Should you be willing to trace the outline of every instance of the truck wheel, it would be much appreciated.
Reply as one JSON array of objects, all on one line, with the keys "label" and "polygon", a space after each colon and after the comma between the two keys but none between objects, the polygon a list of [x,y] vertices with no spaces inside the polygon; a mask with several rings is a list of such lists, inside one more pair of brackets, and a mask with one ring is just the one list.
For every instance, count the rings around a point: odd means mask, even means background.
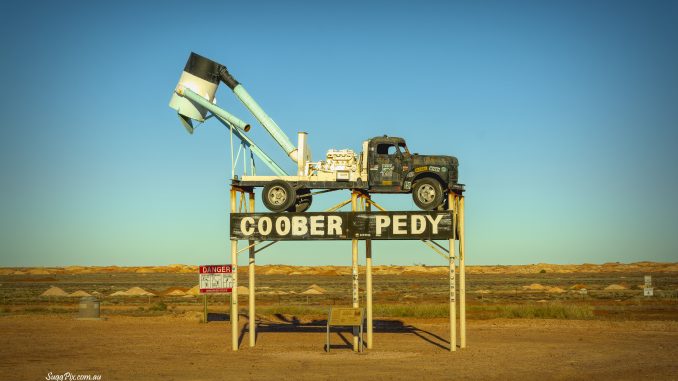
[{"label": "truck wheel", "polygon": [[281,180],[274,180],[265,185],[263,189],[262,200],[266,208],[274,212],[282,212],[295,205],[296,199],[296,192],[288,182]]},{"label": "truck wheel", "polygon": [[432,178],[426,177],[420,179],[415,182],[412,191],[413,201],[421,210],[433,210],[443,203],[443,194],[442,187],[439,181]]},{"label": "truck wheel", "polygon": [[289,212],[295,212],[299,213],[304,212],[309,209],[312,203],[312,196],[309,189],[298,189],[296,193],[297,195],[297,201],[293,206],[288,209]]}]

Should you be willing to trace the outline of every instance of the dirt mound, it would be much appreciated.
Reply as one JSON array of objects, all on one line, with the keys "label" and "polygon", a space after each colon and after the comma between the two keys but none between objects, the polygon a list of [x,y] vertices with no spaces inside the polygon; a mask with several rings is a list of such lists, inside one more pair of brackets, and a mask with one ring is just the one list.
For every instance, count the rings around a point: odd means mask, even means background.
[{"label": "dirt mound", "polygon": [[546,290],[546,292],[551,293],[561,293],[565,292],[565,290],[561,288],[557,287],[547,287]]},{"label": "dirt mound", "polygon": [[237,288],[237,292],[240,294],[248,294],[249,292],[249,291],[248,287],[244,286],[238,286]]},{"label": "dirt mound", "polygon": [[308,287],[309,290],[312,289],[320,292],[323,293],[327,292],[327,290],[321,287],[316,284],[312,284],[312,285]]},{"label": "dirt mound", "polygon": [[62,289],[58,287],[53,286],[51,287],[41,294],[41,296],[45,296],[52,297],[50,296],[62,297],[66,297],[70,295],[67,293]]},{"label": "dirt mound", "polygon": [[160,293],[162,294],[160,295],[167,296],[181,296],[186,295],[187,290],[189,289],[178,287],[170,287]]},{"label": "dirt mound", "polygon": [[265,294],[270,295],[285,295],[289,294],[287,292],[278,290],[279,291],[273,291],[265,292]]},{"label": "dirt mound", "polygon": [[133,287],[128,290],[124,291],[119,291],[115,292],[109,296],[156,296],[155,294],[147,291],[142,288],[138,287]]},{"label": "dirt mound", "polygon": [[625,290],[628,288],[624,286],[617,284],[613,284],[608,286],[603,290],[613,291],[616,290]]},{"label": "dirt mound", "polygon": [[186,291],[186,295],[190,295],[195,296],[200,295],[200,289],[199,285],[197,285],[193,287]]},{"label": "dirt mound", "polygon": [[126,291],[128,295],[133,296],[155,296],[155,294],[145,290],[143,288],[137,287],[133,287]]},{"label": "dirt mound", "polygon": [[71,297],[84,297],[91,296],[90,294],[83,290],[78,290],[68,295]]},{"label": "dirt mound", "polygon": [[325,293],[320,291],[313,289],[310,288],[302,292],[301,293],[301,294],[308,295],[320,295]]},{"label": "dirt mound", "polygon": [[534,283],[528,286],[522,286],[523,290],[534,291],[543,291],[547,289],[548,288],[538,283]]},{"label": "dirt mound", "polygon": [[165,296],[183,296],[187,295],[186,292],[179,289],[175,289],[177,290],[174,290],[164,293]]},{"label": "dirt mound", "polygon": [[576,290],[587,289],[587,286],[583,284],[576,284],[570,287],[571,290]]}]

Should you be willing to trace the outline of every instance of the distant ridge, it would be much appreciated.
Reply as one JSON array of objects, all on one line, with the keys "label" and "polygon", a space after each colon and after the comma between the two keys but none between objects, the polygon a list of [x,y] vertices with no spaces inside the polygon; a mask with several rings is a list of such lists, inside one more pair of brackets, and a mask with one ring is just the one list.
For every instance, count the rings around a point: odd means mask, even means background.
[{"label": "distant ridge", "polygon": [[[465,266],[468,274],[501,274],[568,273],[627,273],[631,272],[648,273],[678,273],[678,262],[663,263],[644,261],[646,262],[622,263],[616,262],[600,264],[574,264],[560,265],[543,263],[522,265],[507,265]],[[109,273],[136,273],[140,274],[157,273],[198,273],[198,266],[192,265],[173,264],[166,266],[134,266],[130,267],[112,266],[78,266],[56,267],[0,267],[0,275],[9,275],[27,277],[40,274],[86,274]],[[280,265],[255,266],[257,274],[268,275],[309,275],[326,276],[351,275],[351,266],[302,266]],[[373,275],[417,275],[438,274],[443,275],[447,273],[448,266],[382,266],[373,266]],[[247,273],[247,266],[240,266],[239,273]],[[364,266],[360,266],[360,271],[364,272]]]}]

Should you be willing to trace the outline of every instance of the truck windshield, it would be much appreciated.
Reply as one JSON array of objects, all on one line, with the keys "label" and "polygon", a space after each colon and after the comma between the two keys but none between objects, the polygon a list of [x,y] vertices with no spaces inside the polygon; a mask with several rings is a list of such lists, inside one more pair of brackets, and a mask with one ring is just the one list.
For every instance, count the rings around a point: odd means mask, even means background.
[{"label": "truck windshield", "polygon": [[407,156],[409,155],[409,152],[405,144],[406,143],[398,143],[398,147],[402,155]]}]

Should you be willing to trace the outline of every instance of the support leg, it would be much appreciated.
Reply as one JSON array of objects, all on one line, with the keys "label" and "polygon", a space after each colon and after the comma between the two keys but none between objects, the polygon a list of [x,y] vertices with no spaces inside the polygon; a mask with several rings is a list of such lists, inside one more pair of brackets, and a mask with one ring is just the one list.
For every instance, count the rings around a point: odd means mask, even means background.
[{"label": "support leg", "polygon": [[[359,286],[358,279],[359,281],[358,272],[358,240],[353,238],[352,243],[352,308],[359,308]],[[359,340],[357,327],[353,327],[353,348],[354,352],[359,350],[358,343],[358,339]],[[351,200],[352,210],[354,213],[357,208],[357,202],[358,192],[353,191]]]},{"label": "support leg", "polygon": [[207,297],[207,295],[205,294],[203,294],[204,310],[204,314],[203,323],[207,323],[208,322],[207,318],[208,318]]},{"label": "support leg", "polygon": [[459,259],[460,275],[459,279],[460,307],[460,348],[466,348],[466,317],[465,300],[466,302],[465,293],[465,267],[464,226],[464,197],[460,195],[459,200]]},{"label": "support leg", "polygon": [[[366,304],[367,346],[368,350],[373,348],[373,315],[372,308],[373,298],[372,291],[373,293],[372,282],[372,249],[371,240],[365,240],[366,252]],[[368,201],[366,204],[366,212],[371,212],[371,206]]]},{"label": "support leg", "polygon": [[[232,350],[237,352],[238,348],[238,294],[237,289],[238,285],[237,268],[237,240],[231,240],[231,262],[233,282],[233,286],[231,296],[230,315],[232,331]],[[237,194],[235,189],[231,189],[231,212],[236,213],[236,200]]]},{"label": "support leg", "polygon": [[455,267],[455,236],[457,219],[455,218],[456,206],[456,197],[451,192],[448,196],[448,204],[453,216],[453,238],[449,240],[449,299],[450,321],[449,320],[450,328],[450,351],[456,351],[456,290]]},{"label": "support leg", "polygon": [[[254,241],[249,241],[250,248],[249,253],[248,284],[249,288],[248,308],[249,318],[249,346],[254,348],[256,339],[256,320],[255,297],[255,252]],[[249,192],[249,212],[254,214],[255,204],[255,197],[253,192]]]}]

